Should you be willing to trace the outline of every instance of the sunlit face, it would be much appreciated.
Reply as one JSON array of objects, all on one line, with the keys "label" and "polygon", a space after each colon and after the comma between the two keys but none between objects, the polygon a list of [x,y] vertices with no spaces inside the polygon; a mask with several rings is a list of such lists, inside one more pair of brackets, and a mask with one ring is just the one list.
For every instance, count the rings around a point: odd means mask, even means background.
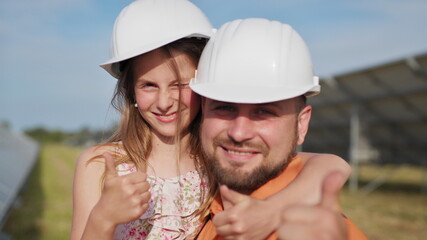
[{"label": "sunlit face", "polygon": [[[183,53],[174,51],[172,54],[178,66],[178,70],[181,77],[181,83],[173,67],[172,61],[164,51],[158,49],[137,57],[132,62],[133,75],[136,81],[134,87],[136,102],[141,115],[151,127],[153,133],[158,137],[162,139],[167,139],[175,136],[179,117],[181,117],[181,122],[180,131],[186,131],[190,123],[194,118],[199,110],[200,106],[200,100],[198,96],[192,92],[188,85],[195,72],[195,66],[187,55]],[[181,91],[181,98],[179,101],[179,91]],[[181,104],[180,113],[177,108]]]},{"label": "sunlit face", "polygon": [[222,102],[209,99],[204,99],[203,104],[203,119],[201,133],[202,146],[210,164],[210,168],[220,184],[225,184],[230,188],[243,193],[250,193],[283,171],[287,163],[295,152],[296,145],[303,142],[306,130],[304,124],[308,124],[311,109],[308,105],[300,114],[296,113],[295,99],[287,100],[264,104],[238,104]]}]

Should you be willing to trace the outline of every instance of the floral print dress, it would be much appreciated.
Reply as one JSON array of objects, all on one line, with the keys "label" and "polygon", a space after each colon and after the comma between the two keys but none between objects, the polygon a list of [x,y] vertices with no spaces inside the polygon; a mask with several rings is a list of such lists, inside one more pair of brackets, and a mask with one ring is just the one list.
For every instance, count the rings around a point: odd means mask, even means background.
[{"label": "floral print dress", "polygon": [[[144,239],[151,240],[156,240],[185,239],[190,236],[202,226],[199,217],[193,215],[194,212],[199,209],[202,201],[201,193],[207,189],[206,184],[202,182],[197,170],[192,170],[182,175],[167,179],[149,175],[147,179],[151,186],[150,190],[151,196],[148,209],[140,218],[132,222],[119,225],[116,229],[114,239],[119,240],[140,240]],[[133,165],[124,163],[117,166],[119,175],[123,175],[137,171]]]}]

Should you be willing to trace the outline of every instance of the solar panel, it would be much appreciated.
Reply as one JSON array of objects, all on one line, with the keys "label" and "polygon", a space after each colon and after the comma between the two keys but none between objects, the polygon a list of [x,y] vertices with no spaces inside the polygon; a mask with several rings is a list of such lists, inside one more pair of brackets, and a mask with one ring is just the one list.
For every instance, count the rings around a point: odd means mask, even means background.
[{"label": "solar panel", "polygon": [[37,143],[26,136],[22,134],[13,132],[6,127],[0,126],[0,228],[11,205],[17,196],[20,190],[32,168],[37,158],[38,151],[39,147]]},{"label": "solar panel", "polygon": [[313,105],[313,113],[310,128],[304,144],[304,151],[326,152],[334,153],[346,159],[350,159],[350,133],[352,126],[350,122],[353,109],[358,109],[357,116],[361,127],[359,152],[372,152],[371,156],[365,154],[366,160],[385,162],[424,164],[427,160],[427,53],[416,56],[364,69],[327,78],[321,79],[322,92],[317,96],[309,99],[309,104]]}]

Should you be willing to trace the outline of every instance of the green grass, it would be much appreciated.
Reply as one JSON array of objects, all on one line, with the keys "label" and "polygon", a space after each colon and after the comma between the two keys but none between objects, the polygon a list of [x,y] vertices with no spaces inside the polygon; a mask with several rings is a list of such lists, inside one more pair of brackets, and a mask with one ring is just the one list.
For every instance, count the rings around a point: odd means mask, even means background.
[{"label": "green grass", "polygon": [[341,195],[342,206],[346,215],[365,233],[370,240],[419,240],[424,239],[427,235],[427,210],[426,206],[427,202],[427,194],[422,195],[417,193],[397,192],[389,192],[375,191],[367,195],[357,194],[352,194],[345,190]]},{"label": "green grass", "polygon": [[27,184],[24,188],[21,194],[22,205],[18,208],[12,210],[3,230],[14,239],[44,239],[48,240],[69,239],[71,218],[72,216],[72,182],[75,162],[82,149],[59,145],[48,144],[42,147],[40,154],[39,160],[36,164],[28,180]]},{"label": "green grass", "polygon": [[[389,166],[377,167],[370,165],[361,165],[360,170],[360,186],[362,187],[369,182],[379,176],[387,176],[386,181],[380,188],[368,194],[364,194],[360,191],[353,194],[346,189],[342,190],[341,199],[342,206],[346,215],[367,235],[370,240],[422,240],[427,236],[427,193],[421,193],[422,168],[406,166],[401,167]],[[9,218],[3,230],[15,239],[39,239],[48,240],[69,239],[72,209],[72,181],[75,161],[82,149],[59,145],[50,144],[42,147],[39,161],[36,165],[30,177],[27,185],[23,190],[21,194],[22,203],[20,207],[12,210]]]},{"label": "green grass", "polygon": [[385,178],[385,183],[376,190],[364,195],[361,191],[352,193],[345,189],[341,195],[341,201],[345,214],[367,235],[370,240],[419,240],[424,239],[427,235],[427,192],[421,192],[422,181],[427,181],[422,175],[427,173],[420,168],[411,166],[382,166],[362,165],[360,168],[360,181],[359,185],[363,190],[363,186],[378,177]]}]

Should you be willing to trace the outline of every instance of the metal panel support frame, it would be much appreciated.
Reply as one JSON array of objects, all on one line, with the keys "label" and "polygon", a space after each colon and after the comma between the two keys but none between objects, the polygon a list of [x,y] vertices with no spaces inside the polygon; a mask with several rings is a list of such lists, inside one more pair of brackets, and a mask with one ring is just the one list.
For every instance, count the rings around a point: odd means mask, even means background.
[{"label": "metal panel support frame", "polygon": [[359,164],[359,158],[360,128],[359,103],[353,103],[352,105],[350,117],[350,141],[349,156],[350,164],[352,168],[352,174],[349,181],[349,190],[352,192],[356,192],[358,189]]}]

